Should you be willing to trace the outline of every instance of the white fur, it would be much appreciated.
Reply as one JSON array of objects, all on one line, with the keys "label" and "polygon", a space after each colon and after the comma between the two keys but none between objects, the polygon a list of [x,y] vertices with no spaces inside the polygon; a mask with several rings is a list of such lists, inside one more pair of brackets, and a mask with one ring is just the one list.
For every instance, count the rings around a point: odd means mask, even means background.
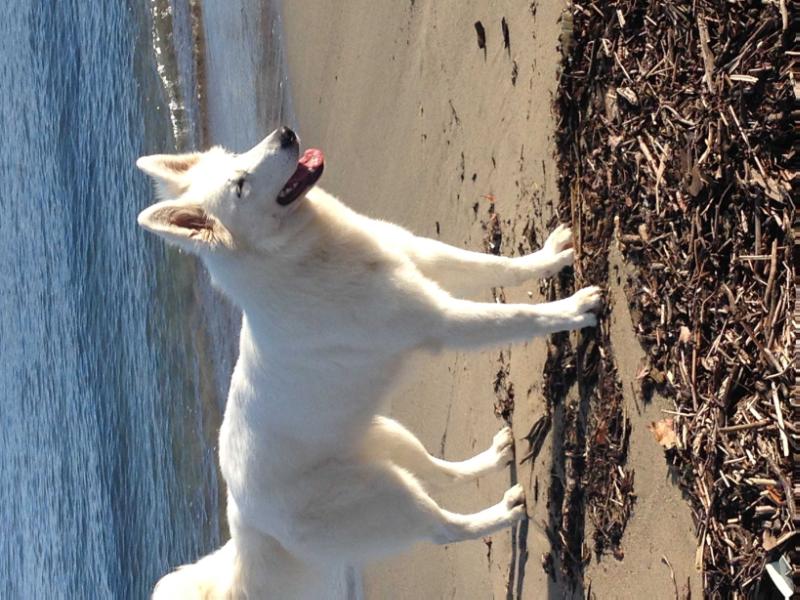
[{"label": "white fur", "polygon": [[[232,538],[222,549],[161,579],[153,598],[234,599],[323,597],[324,574],[347,564],[357,564],[403,550],[418,541],[449,543],[489,535],[525,517],[524,494],[519,485],[509,489],[497,504],[474,514],[456,514],[439,507],[424,487],[467,480],[504,467],[511,458],[512,437],[509,429],[500,430],[489,449],[461,463],[433,458],[412,433],[393,420],[378,415],[388,389],[409,353],[419,349],[476,348],[518,341],[553,332],[595,325],[601,297],[598,288],[585,288],[566,299],[539,305],[474,302],[450,295],[517,283],[554,273],[572,262],[571,231],[562,225],[552,233],[540,251],[515,259],[470,252],[417,236],[398,226],[361,216],[317,187],[285,208],[275,202],[276,196],[295,169],[298,147],[281,148],[275,133],[243,156],[214,149],[205,154],[145,157],[136,164],[155,178],[163,200],[140,214],[139,224],[203,258],[216,284],[244,310],[239,359],[234,371],[220,436],[220,463],[228,488],[228,514]],[[177,210],[201,217],[199,227],[173,216]]]}]

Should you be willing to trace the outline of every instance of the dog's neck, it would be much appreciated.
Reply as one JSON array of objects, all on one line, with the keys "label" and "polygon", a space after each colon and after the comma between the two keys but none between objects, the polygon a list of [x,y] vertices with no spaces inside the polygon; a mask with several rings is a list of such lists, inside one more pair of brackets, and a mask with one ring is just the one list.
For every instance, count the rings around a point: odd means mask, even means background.
[{"label": "dog's neck", "polygon": [[[343,303],[342,293],[352,293],[365,275],[364,263],[377,253],[374,238],[366,233],[361,219],[343,218],[353,211],[322,190],[314,188],[303,198],[281,233],[283,239],[271,248],[240,251],[234,256],[213,257],[205,261],[214,281],[242,310],[245,316],[245,327],[251,330],[253,343],[265,345],[265,351],[273,352],[302,348],[325,334],[308,325],[315,322],[319,327],[329,316],[333,304],[339,312]],[[356,310],[357,299],[352,299],[349,310]]]}]

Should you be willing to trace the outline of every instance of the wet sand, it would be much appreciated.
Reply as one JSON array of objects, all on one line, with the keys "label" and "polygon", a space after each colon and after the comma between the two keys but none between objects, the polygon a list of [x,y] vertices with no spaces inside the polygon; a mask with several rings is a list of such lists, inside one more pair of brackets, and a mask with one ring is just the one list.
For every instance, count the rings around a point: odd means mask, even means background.
[{"label": "wet sand", "polygon": [[[304,145],[324,149],[327,164],[321,185],[361,212],[400,223],[417,233],[474,250],[483,250],[490,207],[499,215],[503,255],[530,251],[529,232],[539,244],[545,239],[557,193],[552,133],[556,125],[549,106],[557,81],[560,3],[481,2],[477,1],[403,2],[284,0],[283,13],[284,36],[294,113]],[[599,598],[675,598],[670,571],[660,558],[668,557],[680,588],[691,577],[693,592],[700,592],[693,564],[695,548],[689,512],[670,480],[661,451],[644,427],[665,409],[657,399],[645,409],[637,405],[635,377],[641,353],[633,333],[619,282],[612,272],[609,295],[616,300],[611,320],[613,342],[633,424],[630,464],[636,471],[637,502],[623,542],[624,561],[608,557],[588,565],[580,579],[551,578],[542,568],[542,556],[551,548],[544,530],[549,518],[548,497],[553,476],[558,477],[560,460],[550,449],[558,432],[557,420],[532,468],[529,464],[434,496],[443,506],[452,511],[473,511],[495,503],[510,484],[518,479],[528,489],[530,521],[519,530],[499,533],[486,540],[441,547],[421,545],[401,556],[365,568],[363,576],[366,598],[579,598],[590,590]],[[508,370],[505,387],[514,384],[514,434],[519,440],[543,413],[542,375],[546,353],[544,339],[480,353],[443,353],[416,359],[410,376],[391,393],[391,414],[415,432],[432,453],[450,459],[463,459],[483,449],[503,423],[495,414],[495,378],[501,367]],[[507,301],[542,301],[536,282],[524,288],[504,290]],[[525,441],[517,441],[518,457],[528,451]],[[490,289],[480,298],[492,301]],[[478,28],[485,32],[481,49]]]}]

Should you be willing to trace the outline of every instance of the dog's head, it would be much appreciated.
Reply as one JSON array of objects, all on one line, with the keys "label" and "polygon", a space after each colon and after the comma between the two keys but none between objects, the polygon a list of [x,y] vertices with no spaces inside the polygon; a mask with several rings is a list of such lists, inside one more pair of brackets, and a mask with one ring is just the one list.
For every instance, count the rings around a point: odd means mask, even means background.
[{"label": "dog's head", "polygon": [[283,127],[273,132],[254,148],[242,154],[232,154],[218,147],[205,152],[179,155],[155,155],[142,157],[135,164],[154,179],[160,201],[141,212],[137,220],[142,227],[189,251],[202,255],[215,252],[242,249],[266,249],[276,242],[282,225],[296,209],[297,202],[316,183],[323,171],[324,161],[321,151],[311,149],[299,157],[299,141],[291,129]]}]

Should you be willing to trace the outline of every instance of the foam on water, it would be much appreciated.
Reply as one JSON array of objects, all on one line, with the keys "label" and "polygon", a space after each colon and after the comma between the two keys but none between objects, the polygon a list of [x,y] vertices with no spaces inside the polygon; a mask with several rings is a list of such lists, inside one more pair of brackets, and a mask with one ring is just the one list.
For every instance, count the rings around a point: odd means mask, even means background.
[{"label": "foam on water", "polygon": [[158,74],[166,96],[174,140],[179,150],[194,149],[201,143],[203,128],[203,93],[202,78],[204,74],[204,50],[202,30],[202,9],[198,0],[150,0],[151,30],[154,57]]}]

